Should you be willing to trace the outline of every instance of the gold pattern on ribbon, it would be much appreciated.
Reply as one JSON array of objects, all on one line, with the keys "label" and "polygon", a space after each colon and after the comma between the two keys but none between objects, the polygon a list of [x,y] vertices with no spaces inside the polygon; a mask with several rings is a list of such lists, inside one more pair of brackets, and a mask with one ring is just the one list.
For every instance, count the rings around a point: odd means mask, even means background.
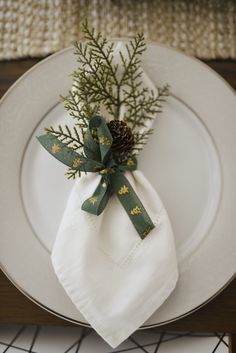
[{"label": "gold pattern on ribbon", "polygon": [[59,144],[54,143],[51,148],[51,152],[54,154],[55,154],[61,151],[61,148]]},{"label": "gold pattern on ribbon", "polygon": [[133,208],[130,213],[132,215],[138,215],[142,213],[141,208],[137,206]]},{"label": "gold pattern on ribbon", "polygon": [[97,201],[97,198],[98,197],[94,196],[89,198],[89,202],[94,205]]},{"label": "gold pattern on ribbon", "polygon": [[110,146],[111,145],[111,141],[105,136],[101,136],[99,139],[99,143],[102,145],[105,145]]},{"label": "gold pattern on ribbon", "polygon": [[118,191],[119,196],[120,195],[123,195],[129,193],[129,189],[127,185],[123,185]]},{"label": "gold pattern on ribbon", "polygon": [[128,159],[126,163],[127,165],[127,166],[131,167],[135,165],[134,161],[132,159]]},{"label": "gold pattern on ribbon", "polygon": [[101,176],[102,175],[113,174],[115,172],[114,169],[115,168],[106,168],[100,171]]},{"label": "gold pattern on ribbon", "polygon": [[153,228],[152,229],[149,225],[143,232],[142,234],[144,238],[148,235]]},{"label": "gold pattern on ribbon", "polygon": [[76,169],[76,168],[80,167],[83,162],[81,159],[82,158],[76,158],[73,160],[72,167]]},{"label": "gold pattern on ribbon", "polygon": [[103,182],[102,185],[103,188],[106,188],[107,187],[107,183],[105,182]]}]

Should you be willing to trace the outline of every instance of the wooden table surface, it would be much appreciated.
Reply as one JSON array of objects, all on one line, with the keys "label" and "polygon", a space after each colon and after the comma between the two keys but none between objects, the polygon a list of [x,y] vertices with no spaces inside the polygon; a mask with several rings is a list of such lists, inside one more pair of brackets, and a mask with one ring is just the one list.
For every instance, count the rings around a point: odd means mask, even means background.
[{"label": "wooden table surface", "polygon": [[[210,302],[193,313],[172,323],[162,326],[160,330],[206,331],[205,332],[219,331],[218,332],[236,333],[236,278],[216,297]],[[13,285],[1,271],[0,274],[0,324],[38,324],[71,325],[71,324],[47,312],[32,302],[20,292]],[[26,59],[16,61],[0,62],[0,98],[17,78],[21,76],[25,71],[35,64],[41,59]],[[222,76],[236,89],[236,61],[218,61],[214,60],[205,62]]]}]

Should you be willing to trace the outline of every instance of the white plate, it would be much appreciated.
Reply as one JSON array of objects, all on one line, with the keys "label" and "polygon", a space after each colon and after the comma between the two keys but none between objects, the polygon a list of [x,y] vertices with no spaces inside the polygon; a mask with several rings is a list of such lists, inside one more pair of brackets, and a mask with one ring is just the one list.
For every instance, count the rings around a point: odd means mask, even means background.
[{"label": "white plate", "polygon": [[[165,205],[171,219],[175,235],[180,272],[180,278],[176,289],[158,311],[145,323],[144,327],[149,327],[176,319],[192,311],[207,301],[224,287],[235,274],[236,262],[236,239],[235,235],[236,223],[235,211],[236,199],[236,116],[236,101],[234,92],[226,82],[204,64],[170,48],[150,43],[143,60],[143,67],[157,86],[168,82],[171,86],[171,96],[165,105],[164,112],[155,123],[155,132],[139,159],[139,167],[146,175],[158,191]],[[50,253],[65,203],[73,182],[67,181],[64,175],[65,167],[51,158],[36,141],[35,136],[42,132],[42,128],[51,124],[69,120],[59,100],[59,94],[66,94],[71,84],[70,74],[76,66],[72,48],[68,48],[42,61],[22,76],[3,98],[0,105],[0,160],[1,164],[0,179],[0,228],[1,232],[0,255],[3,270],[18,288],[25,294],[44,308],[68,320],[82,324],[88,323],[75,308],[58,282],[50,263]]]}]

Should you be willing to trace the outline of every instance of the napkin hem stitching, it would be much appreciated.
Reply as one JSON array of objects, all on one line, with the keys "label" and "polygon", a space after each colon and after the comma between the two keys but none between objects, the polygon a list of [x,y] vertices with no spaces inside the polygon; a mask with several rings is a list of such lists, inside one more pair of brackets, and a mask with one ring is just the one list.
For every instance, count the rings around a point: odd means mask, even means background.
[{"label": "napkin hem stitching", "polygon": [[[107,253],[104,249],[99,246],[100,251],[115,265],[121,268],[126,265],[134,258],[136,250],[140,247],[142,246],[145,241],[146,237],[145,239],[138,239],[135,243],[131,248],[127,254],[117,261],[112,258],[112,256]],[[161,217],[160,217],[163,210],[163,208],[162,208],[159,213],[159,214],[153,221],[154,224],[157,230],[159,230],[161,226],[161,220],[160,222]]]},{"label": "napkin hem stitching", "polygon": [[[86,304],[82,298],[79,299],[81,307],[78,304],[78,299],[74,302],[77,308],[91,325],[104,340],[112,346],[112,348],[116,348],[120,344],[134,332],[157,310],[161,307],[161,306],[166,300],[175,287],[178,279],[178,270],[175,269],[174,274],[168,282],[168,284],[166,283],[158,290],[159,294],[168,292],[169,294],[164,296],[165,299],[160,300],[160,304],[153,309],[149,310],[148,314],[144,320],[135,328],[130,329],[128,335],[126,333],[119,336],[118,343],[113,343],[118,339],[114,335],[110,334],[104,326],[101,320],[96,319],[93,314],[85,312],[86,310],[85,308]],[[156,294],[155,291],[148,299],[151,303]],[[82,306],[84,302],[85,306]],[[147,305],[147,300],[146,302]]]}]

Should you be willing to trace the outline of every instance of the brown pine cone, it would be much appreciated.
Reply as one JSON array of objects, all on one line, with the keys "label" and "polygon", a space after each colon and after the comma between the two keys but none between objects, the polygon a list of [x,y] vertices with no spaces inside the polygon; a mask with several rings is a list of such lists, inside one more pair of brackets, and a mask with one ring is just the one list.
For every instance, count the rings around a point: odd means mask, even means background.
[{"label": "brown pine cone", "polygon": [[131,129],[124,121],[118,120],[112,120],[107,124],[110,131],[113,139],[113,143],[111,147],[113,156],[116,161],[120,163],[126,160],[134,145],[134,136]]}]

